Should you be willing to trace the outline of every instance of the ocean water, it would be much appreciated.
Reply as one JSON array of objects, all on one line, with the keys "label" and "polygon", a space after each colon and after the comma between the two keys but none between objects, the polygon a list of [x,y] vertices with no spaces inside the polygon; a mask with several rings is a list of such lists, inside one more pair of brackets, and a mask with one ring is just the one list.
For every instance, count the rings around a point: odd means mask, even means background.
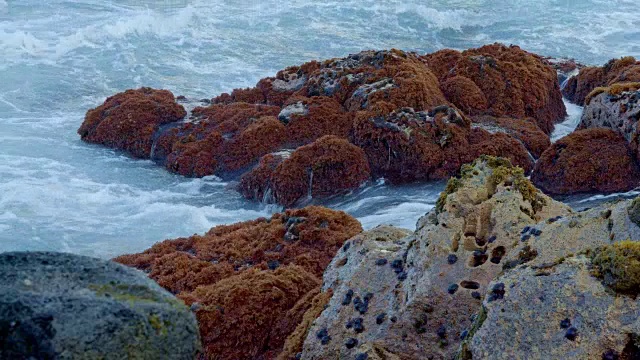
[{"label": "ocean water", "polygon": [[[365,49],[397,48],[427,53],[445,47],[462,49],[494,42],[512,43],[544,55],[574,58],[586,64],[601,64],[613,57],[640,54],[640,9],[635,0],[452,0],[416,1],[350,0],[330,1],[218,0],[70,1],[0,0],[0,251],[25,250],[55,250],[105,257],[142,250],[160,240],[203,232],[213,226],[269,215],[279,207],[247,202],[217,178],[188,179],[172,175],[148,161],[131,159],[119,152],[81,142],[76,133],[87,109],[99,105],[106,97],[123,90],[143,86],[165,88],[193,99],[208,98],[237,87],[246,87],[284,67],[310,60],[342,56]],[[443,184],[437,183],[392,187],[378,181],[344,197],[319,202],[349,212],[360,219],[366,229],[384,222],[413,229],[416,219],[432,208]],[[572,131],[581,109],[575,107],[553,138]],[[589,197],[569,200],[582,205],[599,199]]]}]

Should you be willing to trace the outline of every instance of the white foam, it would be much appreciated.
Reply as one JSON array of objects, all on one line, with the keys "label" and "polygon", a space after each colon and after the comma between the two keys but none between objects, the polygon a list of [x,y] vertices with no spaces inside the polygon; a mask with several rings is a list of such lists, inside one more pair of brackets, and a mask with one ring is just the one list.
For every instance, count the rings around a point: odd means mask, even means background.
[{"label": "white foam", "polygon": [[571,103],[567,100],[563,98],[563,101],[567,110],[567,115],[564,121],[555,125],[554,131],[551,135],[551,141],[554,142],[568,135],[574,131],[579,124],[581,119],[583,108],[581,106]]}]

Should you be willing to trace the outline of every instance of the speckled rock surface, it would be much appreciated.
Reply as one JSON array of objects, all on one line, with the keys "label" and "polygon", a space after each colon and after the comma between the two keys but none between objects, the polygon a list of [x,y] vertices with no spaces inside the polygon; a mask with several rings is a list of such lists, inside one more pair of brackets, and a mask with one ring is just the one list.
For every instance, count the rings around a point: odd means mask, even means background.
[{"label": "speckled rock surface", "polygon": [[506,160],[483,157],[470,166],[464,166],[462,179],[451,180],[436,208],[418,221],[417,231],[412,234],[386,227],[364,233],[347,242],[325,271],[323,290],[332,289],[334,294],[327,308],[313,324],[306,339],[301,356],[305,359],[351,359],[360,353],[372,350],[366,347],[374,343],[378,353],[387,353],[400,359],[448,359],[456,354],[464,331],[471,326],[471,315],[477,311],[487,290],[487,285],[502,271],[504,255],[515,247],[522,228],[549,217],[566,216],[572,212],[568,207],[549,198],[539,192],[524,178],[522,170],[511,166]]},{"label": "speckled rock surface", "polygon": [[512,270],[492,283],[489,288],[498,288],[498,295],[484,300],[484,308],[478,319],[482,324],[468,344],[468,350],[462,358],[485,359],[637,359],[639,354],[640,314],[640,300],[614,293],[608,289],[592,274],[590,257],[580,256],[567,258],[563,263],[542,269],[531,266],[525,266]]},{"label": "speckled rock surface", "polygon": [[196,318],[185,305],[140,272],[112,262],[69,254],[41,252],[0,253],[0,346],[0,359],[194,359],[200,347]]},{"label": "speckled rock surface", "polygon": [[599,127],[609,128],[622,134],[629,143],[637,156],[639,155],[638,151],[640,130],[637,123],[640,119],[640,83],[634,84],[629,84],[624,88],[618,86],[617,90],[610,88],[603,88],[600,93],[594,94],[589,100],[584,109],[578,129],[585,129]]}]

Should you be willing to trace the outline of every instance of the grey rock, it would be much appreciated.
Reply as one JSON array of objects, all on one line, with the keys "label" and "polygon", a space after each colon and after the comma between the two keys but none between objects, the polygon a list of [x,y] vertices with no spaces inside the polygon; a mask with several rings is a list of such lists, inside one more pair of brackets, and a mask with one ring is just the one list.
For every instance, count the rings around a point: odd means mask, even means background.
[{"label": "grey rock", "polygon": [[161,359],[193,359],[200,348],[197,323],[194,316],[186,306],[139,271],[107,261],[69,254],[45,252],[14,252],[0,254],[0,335],[0,359]]},{"label": "grey rock", "polygon": [[[304,342],[302,359],[353,359],[355,354],[367,351],[366,345],[374,344],[380,350],[404,359],[449,359],[457,353],[462,333],[472,326],[471,317],[478,309],[491,281],[502,272],[503,256],[516,246],[522,228],[548,218],[572,213],[568,207],[537,192],[537,201],[545,205],[536,207],[511,185],[516,179],[508,176],[498,185],[491,181],[494,169],[481,160],[469,173],[478,173],[461,180],[461,184],[456,191],[448,195],[442,211],[436,214],[435,209],[418,222],[418,230],[412,233],[389,227],[380,227],[352,238],[348,251],[339,253],[325,271],[323,291],[333,290],[333,297],[319,318],[313,324],[309,334],[326,328],[333,341],[323,345],[315,336],[308,336]],[[351,289],[354,299],[368,293],[375,294],[368,303],[364,314],[353,306],[341,304],[344,296]],[[345,326],[352,320],[361,317],[364,329],[361,333]],[[348,349],[342,345],[349,338],[355,338],[361,345]],[[377,316],[384,312],[389,320],[378,323]],[[388,259],[388,264],[379,267],[376,261],[381,258]],[[460,260],[450,263],[449,258],[453,254]]]},{"label": "grey rock", "polygon": [[587,105],[585,105],[578,129],[596,128],[598,127],[609,128],[622,134],[630,144],[639,133],[638,122],[640,119],[640,90],[623,92],[619,95],[612,95],[605,91],[593,97]]},{"label": "grey rock", "polygon": [[279,114],[278,118],[282,123],[287,124],[291,121],[291,116],[296,115],[303,116],[308,114],[308,107],[300,101],[289,105],[283,108]]},{"label": "grey rock", "polygon": [[487,359],[602,359],[605,353],[623,354],[626,346],[637,347],[633,342],[640,333],[640,300],[618,295],[607,290],[598,279],[592,276],[590,259],[584,256],[569,257],[560,264],[541,270],[525,266],[512,270],[491,284],[503,283],[505,290],[504,298],[493,301],[484,300],[482,323],[465,349],[467,357]]}]

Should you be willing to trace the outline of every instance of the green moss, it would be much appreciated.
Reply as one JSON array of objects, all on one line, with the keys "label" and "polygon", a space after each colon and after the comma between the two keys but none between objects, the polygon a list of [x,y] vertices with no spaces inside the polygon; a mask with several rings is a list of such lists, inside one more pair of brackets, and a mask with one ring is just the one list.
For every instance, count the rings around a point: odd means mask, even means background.
[{"label": "green moss", "polygon": [[87,287],[99,296],[109,297],[119,301],[128,302],[132,304],[140,302],[148,302],[165,303],[178,310],[186,311],[186,308],[182,302],[176,298],[164,297],[147,287],[142,285],[112,284],[114,283],[98,285],[92,284]]},{"label": "green moss", "polygon": [[448,195],[449,195],[457,191],[463,184],[461,180],[453,177],[448,181],[444,191],[440,195],[436,203],[436,213],[441,213],[444,209]]},{"label": "green moss", "polygon": [[634,296],[640,295],[640,242],[627,241],[623,241],[599,248],[591,253],[592,261],[594,266],[593,275],[602,280],[604,284],[618,293]]},{"label": "green moss", "polygon": [[633,222],[638,226],[640,226],[640,197],[636,197],[631,203],[627,209],[629,218]]},{"label": "green moss", "polygon": [[171,324],[170,323],[162,321],[157,315],[153,314],[149,316],[149,324],[153,327],[157,334],[161,334],[161,335],[165,336],[169,333],[168,332],[167,326]]}]

